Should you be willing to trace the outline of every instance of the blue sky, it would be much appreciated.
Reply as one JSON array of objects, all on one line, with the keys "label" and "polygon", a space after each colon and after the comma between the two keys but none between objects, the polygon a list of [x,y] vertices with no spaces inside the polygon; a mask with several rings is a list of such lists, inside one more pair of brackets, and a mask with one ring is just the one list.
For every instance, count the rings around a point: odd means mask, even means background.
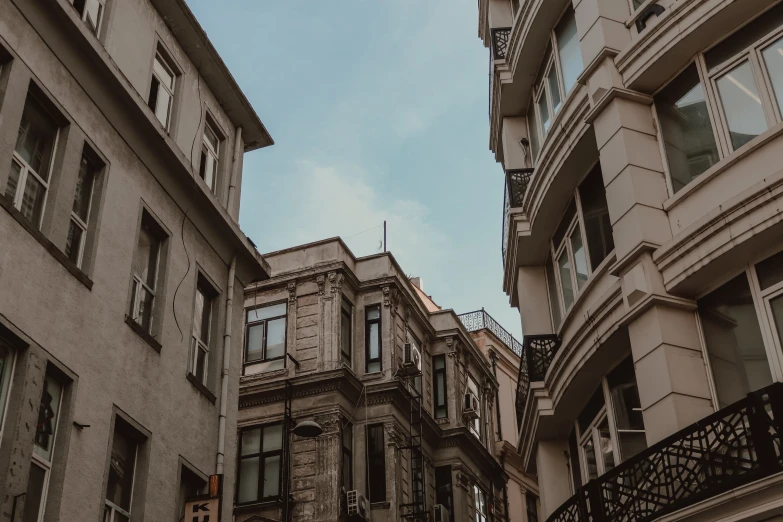
[{"label": "blue sky", "polygon": [[240,225],[263,253],[333,236],[342,236],[357,256],[377,253],[384,218],[388,223],[388,247],[406,272],[423,278],[425,291],[440,305],[462,313],[483,307],[521,340],[519,316],[502,290],[501,232],[503,189],[502,169],[488,149],[488,53],[477,36],[477,1],[467,0],[187,0],[191,8],[275,140],[275,145],[245,156]]}]

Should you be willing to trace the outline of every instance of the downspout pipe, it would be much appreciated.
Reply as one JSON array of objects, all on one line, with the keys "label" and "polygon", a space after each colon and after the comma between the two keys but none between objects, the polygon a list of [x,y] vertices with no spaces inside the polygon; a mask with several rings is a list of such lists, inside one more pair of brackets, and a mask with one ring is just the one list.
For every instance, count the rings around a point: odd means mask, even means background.
[{"label": "downspout pipe", "polygon": [[243,152],[242,147],[242,127],[237,126],[235,132],[234,150],[232,170],[228,190],[227,209],[229,214],[238,222],[238,216],[233,216],[233,211],[236,195],[237,180],[239,173],[239,168]]},{"label": "downspout pipe", "polygon": [[[500,409],[499,396],[499,392],[495,398],[496,402],[497,432],[498,441],[503,441]],[[503,485],[503,494],[504,506],[505,522],[510,522],[509,504],[508,497],[508,485],[506,480]],[[496,353],[492,352],[490,357],[492,364],[495,379],[497,382],[497,359],[498,355]],[[505,471],[505,454],[501,452],[500,459],[500,463],[503,470]]]},{"label": "downspout pipe", "polygon": [[224,473],[224,466],[226,439],[226,427],[229,387],[229,381],[231,354],[231,342],[233,326],[233,308],[234,286],[236,271],[236,255],[234,255],[231,261],[228,274],[226,307],[224,337],[223,360],[221,375],[221,385],[218,442],[218,446],[216,460],[216,474],[220,475]]}]

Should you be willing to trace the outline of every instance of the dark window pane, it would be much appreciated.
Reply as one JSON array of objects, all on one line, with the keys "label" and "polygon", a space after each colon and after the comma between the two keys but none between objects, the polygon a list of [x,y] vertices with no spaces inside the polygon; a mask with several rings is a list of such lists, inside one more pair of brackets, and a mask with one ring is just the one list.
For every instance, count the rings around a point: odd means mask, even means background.
[{"label": "dark window pane", "polygon": [[285,302],[276,304],[250,310],[247,313],[247,322],[253,322],[286,315],[287,308]]},{"label": "dark window pane", "polygon": [[41,467],[33,462],[30,467],[25,500],[25,506],[23,522],[38,522],[43,497],[46,478],[46,471]]},{"label": "dark window pane", "polygon": [[783,251],[764,260],[756,265],[756,270],[761,290],[765,290],[775,285],[783,280]]},{"label": "dark window pane", "polygon": [[450,466],[435,467],[436,495],[436,503],[444,506],[449,512],[451,521],[454,521],[453,497],[452,480],[452,472]]},{"label": "dark window pane", "polygon": [[82,158],[75,191],[73,206],[72,210],[83,222],[87,222],[90,204],[93,188],[95,176],[95,167],[85,155]]},{"label": "dark window pane", "polygon": [[589,253],[592,267],[594,271],[614,248],[612,230],[605,190],[600,166],[596,165],[580,186],[579,189]]},{"label": "dark window pane", "polygon": [[117,420],[113,438],[106,498],[114,504],[125,510],[130,512],[131,498],[134,478],[135,464],[137,449],[137,442],[126,433],[127,429],[120,425],[122,421]]},{"label": "dark window pane", "polygon": [[256,454],[261,451],[261,428],[256,429],[242,430],[241,452],[241,456]]},{"label": "dark window pane", "polygon": [[561,221],[553,236],[554,248],[557,250],[562,242],[576,215],[576,205],[574,200],[571,201],[565,212]]},{"label": "dark window pane", "polygon": [[368,440],[367,444],[368,464],[368,478],[367,476],[369,498],[370,502],[382,502],[386,500],[385,452],[384,441],[383,425],[372,425],[367,428]]},{"label": "dark window pane", "polygon": [[376,306],[371,307],[367,308],[367,318],[368,320],[372,320],[379,319],[380,317],[380,308]]},{"label": "dark window pane", "polygon": [[33,96],[27,96],[15,148],[16,153],[44,180],[48,180],[50,160],[57,132],[57,125],[47,112]]},{"label": "dark window pane", "polygon": [[556,284],[554,268],[552,260],[551,259],[546,262],[546,268],[548,292],[550,301],[550,305],[553,321],[555,328],[559,327],[562,318],[559,298]]},{"label": "dark window pane", "polygon": [[581,434],[584,434],[588,427],[593,421],[605,404],[604,400],[603,389],[599,386],[592,396],[587,404],[579,415],[578,418],[578,422]]}]

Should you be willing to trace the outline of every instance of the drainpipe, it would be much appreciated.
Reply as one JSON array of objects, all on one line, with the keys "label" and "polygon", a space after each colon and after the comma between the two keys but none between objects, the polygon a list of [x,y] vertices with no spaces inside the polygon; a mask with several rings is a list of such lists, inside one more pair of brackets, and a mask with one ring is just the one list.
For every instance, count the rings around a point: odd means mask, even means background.
[{"label": "drainpipe", "polygon": [[233,208],[236,197],[236,192],[237,180],[239,172],[240,156],[242,153],[241,145],[242,141],[242,127],[237,126],[235,132],[235,139],[234,148],[233,163],[228,192],[227,209],[229,213],[233,218]]},{"label": "drainpipe", "polygon": [[[499,396],[499,389],[496,398],[497,435],[499,441],[503,441],[500,411]],[[506,481],[503,485],[503,493],[504,505],[505,521],[510,522],[508,495],[508,486]],[[497,353],[492,352],[490,359],[491,359],[495,379],[497,382]],[[500,463],[503,470],[505,471],[505,454],[501,452],[500,459]]]},{"label": "drainpipe", "polygon": [[236,267],[236,255],[234,255],[231,261],[228,275],[224,340],[223,362],[221,376],[221,388],[219,421],[218,444],[216,463],[216,474],[223,475],[226,438],[226,424],[229,380],[231,353],[231,342],[233,319],[233,302],[234,286]]}]

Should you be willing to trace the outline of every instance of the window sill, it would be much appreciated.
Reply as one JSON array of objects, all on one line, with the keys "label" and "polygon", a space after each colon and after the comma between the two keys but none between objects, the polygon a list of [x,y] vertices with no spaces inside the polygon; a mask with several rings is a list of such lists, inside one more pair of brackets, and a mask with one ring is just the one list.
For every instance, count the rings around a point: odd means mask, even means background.
[{"label": "window sill", "polygon": [[35,239],[69,272],[82,284],[89,290],[91,290],[94,282],[79,268],[73,263],[41,232],[33,227],[25,217],[15,208],[5,195],[0,195],[0,205],[4,209]]},{"label": "window sill", "polygon": [[440,425],[450,424],[450,419],[447,417],[442,417],[444,418],[439,418],[435,419],[435,422]]},{"label": "window sill", "polygon": [[373,509],[389,509],[391,505],[390,502],[384,501],[380,502],[375,502],[370,504],[370,508]]},{"label": "window sill", "polygon": [[380,371],[378,372],[366,373],[362,376],[360,380],[363,381],[378,380],[382,379],[384,375],[384,371]]},{"label": "window sill", "polygon": [[202,383],[189,371],[186,377],[189,382],[214,405],[216,402],[216,396]]},{"label": "window sill", "polygon": [[240,504],[235,504],[234,512],[240,513],[279,506],[282,504],[281,499],[272,499],[274,500],[259,501]]},{"label": "window sill", "polygon": [[132,319],[127,314],[125,317],[125,322],[131,329],[157,352],[160,353],[162,348],[161,342],[159,342]]}]

